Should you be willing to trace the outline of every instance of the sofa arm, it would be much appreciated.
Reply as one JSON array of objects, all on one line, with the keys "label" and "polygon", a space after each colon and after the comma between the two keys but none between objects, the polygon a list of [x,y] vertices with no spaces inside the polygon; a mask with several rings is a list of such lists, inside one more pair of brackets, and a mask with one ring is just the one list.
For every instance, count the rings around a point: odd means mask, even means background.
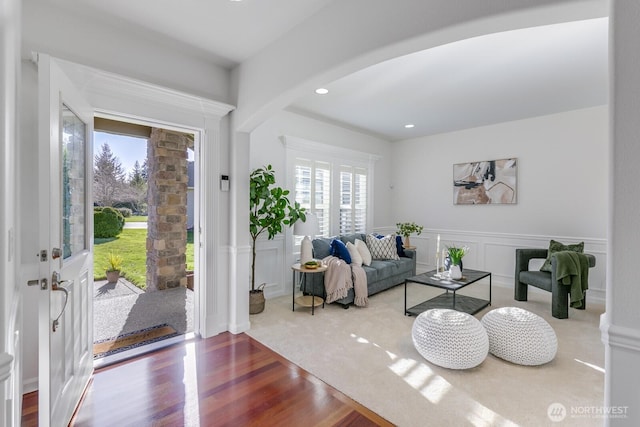
[{"label": "sofa arm", "polygon": [[417,273],[416,274],[417,269],[417,265],[416,250],[412,249],[404,249],[405,255],[405,257],[410,258],[412,261],[412,274],[414,277]]}]

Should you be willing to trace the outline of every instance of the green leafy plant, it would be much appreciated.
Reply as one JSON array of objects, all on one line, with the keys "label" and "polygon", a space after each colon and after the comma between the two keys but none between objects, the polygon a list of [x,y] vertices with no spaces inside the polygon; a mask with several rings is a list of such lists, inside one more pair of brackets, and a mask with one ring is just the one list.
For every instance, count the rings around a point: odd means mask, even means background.
[{"label": "green leafy plant", "polygon": [[398,229],[397,234],[398,234],[406,238],[415,232],[419,236],[425,227],[418,225],[414,222],[406,222],[404,223],[397,223],[396,225]]},{"label": "green leafy plant", "polygon": [[271,165],[268,165],[250,172],[250,225],[249,229],[252,241],[251,287],[251,291],[255,292],[256,239],[266,231],[269,240],[273,239],[277,234],[282,232],[285,226],[291,226],[299,219],[306,221],[305,209],[300,206],[298,202],[291,203],[288,198],[289,191],[275,186],[275,173]]},{"label": "green leafy plant", "polygon": [[468,253],[469,249],[467,246],[459,247],[455,246],[447,246],[448,255],[451,260],[452,265],[460,265],[462,258]]},{"label": "green leafy plant", "polygon": [[123,259],[121,255],[111,252],[109,252],[107,256],[107,266],[106,271],[120,271],[122,267],[123,261]]}]

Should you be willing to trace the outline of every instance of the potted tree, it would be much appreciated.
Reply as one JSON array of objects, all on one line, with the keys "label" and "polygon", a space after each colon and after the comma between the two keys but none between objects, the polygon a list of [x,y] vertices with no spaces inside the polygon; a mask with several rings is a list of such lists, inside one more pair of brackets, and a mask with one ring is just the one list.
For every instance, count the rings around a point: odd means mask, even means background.
[{"label": "potted tree", "polygon": [[276,235],[282,232],[285,226],[291,226],[299,219],[306,222],[305,210],[297,202],[291,203],[288,198],[289,191],[275,186],[275,174],[271,164],[250,172],[250,232],[252,243],[251,280],[250,301],[250,314],[261,313],[264,309],[264,284],[256,288],[255,281],[256,241],[260,235],[266,232],[269,240],[273,239]]},{"label": "potted tree", "polygon": [[106,272],[107,281],[110,283],[116,283],[119,279],[123,260],[121,255],[111,252],[108,253]]},{"label": "potted tree", "polygon": [[411,247],[410,243],[409,236],[414,233],[420,235],[424,227],[418,225],[414,222],[406,222],[404,223],[397,223],[396,225],[398,229],[397,234],[398,234],[404,237],[404,247],[407,248]]}]

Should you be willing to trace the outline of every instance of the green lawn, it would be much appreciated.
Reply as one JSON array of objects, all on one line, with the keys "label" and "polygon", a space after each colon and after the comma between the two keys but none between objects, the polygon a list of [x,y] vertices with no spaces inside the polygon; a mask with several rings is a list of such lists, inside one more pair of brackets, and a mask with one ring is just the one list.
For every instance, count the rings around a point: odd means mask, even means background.
[{"label": "green lawn", "polygon": [[[120,235],[116,238],[110,238],[104,239],[98,238],[94,239],[94,279],[99,280],[106,278],[105,269],[106,269],[108,253],[112,251],[122,256],[123,260],[122,275],[128,280],[141,289],[146,289],[146,241],[147,229],[124,229]],[[186,250],[187,266],[187,270],[193,270],[194,266],[194,256],[193,231],[187,231],[187,246]]]},{"label": "green lawn", "polygon": [[147,216],[132,216],[125,218],[125,222],[147,222],[148,218]]}]

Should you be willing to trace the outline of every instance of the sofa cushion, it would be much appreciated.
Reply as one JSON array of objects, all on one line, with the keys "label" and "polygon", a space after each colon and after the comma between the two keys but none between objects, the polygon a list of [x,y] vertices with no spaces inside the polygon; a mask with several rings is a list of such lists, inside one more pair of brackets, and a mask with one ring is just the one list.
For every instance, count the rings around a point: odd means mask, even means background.
[{"label": "sofa cushion", "polygon": [[394,233],[378,239],[375,235],[366,235],[366,243],[368,248],[372,255],[372,259],[377,260],[399,259],[397,251],[395,233]]},{"label": "sofa cushion", "polygon": [[549,246],[548,252],[544,264],[540,267],[540,271],[547,272],[551,272],[552,269],[551,262],[552,255],[557,252],[564,251],[572,251],[576,252],[583,253],[584,249],[584,242],[582,242],[575,244],[566,245],[560,242],[554,241],[556,240],[551,240]]},{"label": "sofa cushion", "polygon": [[356,239],[355,242],[355,246],[362,258],[362,261],[363,265],[368,266],[371,264],[372,258],[371,254],[369,250],[364,241],[360,239]]},{"label": "sofa cushion", "polygon": [[319,259],[323,259],[330,255],[331,255],[331,243],[334,238],[316,238],[312,240],[313,250],[313,254],[314,258]]},{"label": "sofa cushion", "polygon": [[354,244],[356,239],[361,239],[359,240],[365,241],[365,235],[361,233],[353,233],[355,234],[346,235],[342,235],[340,236],[340,240],[344,243],[350,242]]},{"label": "sofa cushion", "polygon": [[531,285],[551,292],[551,281],[550,279],[551,273],[539,271],[521,271],[519,274],[519,281],[528,285]]},{"label": "sofa cushion", "polygon": [[330,254],[343,260],[348,264],[351,264],[351,257],[347,248],[345,244],[341,240],[335,239],[331,241],[331,249]]},{"label": "sofa cushion", "polygon": [[400,272],[400,266],[393,261],[389,260],[373,260],[370,266],[377,270],[377,280],[383,280],[392,277],[396,275]]}]

